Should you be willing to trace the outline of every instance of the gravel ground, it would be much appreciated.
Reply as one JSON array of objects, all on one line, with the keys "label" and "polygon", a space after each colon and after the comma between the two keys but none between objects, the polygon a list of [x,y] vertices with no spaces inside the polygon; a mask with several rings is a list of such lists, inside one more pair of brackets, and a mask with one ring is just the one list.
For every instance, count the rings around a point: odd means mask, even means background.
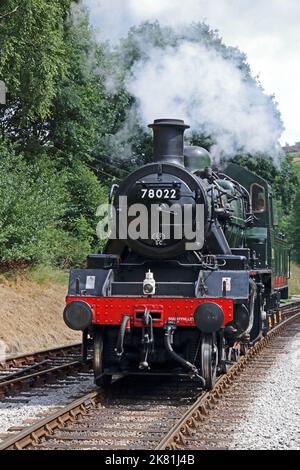
[{"label": "gravel ground", "polygon": [[22,392],[18,395],[12,397],[8,397],[0,402],[0,433],[5,433],[9,428],[29,424],[28,422],[24,424],[25,421],[35,418],[39,418],[38,414],[45,413],[50,413],[78,398],[84,394],[94,390],[93,380],[90,374],[79,374],[66,380],[61,380],[54,384],[46,387],[35,388],[31,391],[27,392]]},{"label": "gravel ground", "polygon": [[268,381],[260,386],[257,392],[257,396],[247,410],[244,418],[235,427],[231,449],[252,450],[270,450],[274,449],[283,450],[287,449],[294,450],[300,450],[300,333],[298,333],[285,348],[285,353],[278,356],[277,366],[271,368]]},{"label": "gravel ground", "polygon": [[[228,443],[228,431],[226,427],[226,447],[231,449],[252,450],[263,450],[280,449],[300,450],[300,332],[288,339],[287,343],[277,356],[276,366],[271,366],[266,381],[263,373],[264,380],[247,390],[246,384],[242,385],[249,397],[245,402],[239,418],[231,422],[233,432],[230,436],[230,443]],[[29,424],[29,420],[38,418],[40,413],[50,413],[85,393],[94,390],[92,377],[87,374],[81,374],[67,380],[60,380],[52,386],[38,388],[7,399],[0,403],[0,433],[5,433],[9,428]],[[120,417],[116,422],[117,425],[124,420]],[[259,374],[252,378],[255,383],[258,378]],[[137,428],[143,423],[135,423]],[[126,418],[126,422],[130,423],[130,419]],[[106,411],[104,406],[101,411]]]}]

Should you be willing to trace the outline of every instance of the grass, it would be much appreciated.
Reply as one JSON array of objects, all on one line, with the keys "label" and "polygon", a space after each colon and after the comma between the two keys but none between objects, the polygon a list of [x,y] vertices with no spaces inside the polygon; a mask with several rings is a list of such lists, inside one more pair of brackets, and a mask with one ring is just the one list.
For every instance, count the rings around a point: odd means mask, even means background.
[{"label": "grass", "polygon": [[30,282],[43,286],[51,284],[57,284],[67,286],[68,284],[69,273],[66,271],[59,270],[49,266],[36,266],[20,270],[11,270],[0,274],[0,285],[1,283],[9,285],[17,284],[19,280],[24,280]]},{"label": "grass", "polygon": [[69,272],[60,270],[51,267],[45,266],[36,266],[31,268],[27,271],[27,279],[36,283],[40,285],[55,284],[68,285]]},{"label": "grass", "polygon": [[300,266],[296,265],[297,264],[292,263],[291,270],[291,278],[289,282],[290,288],[290,295],[300,295]]}]

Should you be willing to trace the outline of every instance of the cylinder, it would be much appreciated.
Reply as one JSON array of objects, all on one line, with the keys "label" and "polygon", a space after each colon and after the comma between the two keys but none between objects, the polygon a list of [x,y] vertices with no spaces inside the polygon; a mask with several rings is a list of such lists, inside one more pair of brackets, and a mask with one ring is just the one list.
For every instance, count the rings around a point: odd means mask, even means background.
[{"label": "cylinder", "polygon": [[155,120],[153,124],[149,125],[149,128],[153,129],[154,137],[154,161],[159,162],[172,163],[177,165],[184,166],[184,131],[190,127],[185,124],[183,120],[169,119],[158,119],[160,120]]}]

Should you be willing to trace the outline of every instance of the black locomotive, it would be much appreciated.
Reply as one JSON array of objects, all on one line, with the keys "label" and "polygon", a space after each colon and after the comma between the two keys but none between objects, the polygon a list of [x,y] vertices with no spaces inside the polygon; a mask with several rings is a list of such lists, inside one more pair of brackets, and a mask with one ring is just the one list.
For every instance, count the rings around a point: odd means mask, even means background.
[{"label": "black locomotive", "polygon": [[238,360],[248,347],[281,320],[280,299],[288,297],[289,252],[283,236],[278,234],[275,203],[271,188],[263,179],[241,167],[230,163],[223,171],[212,169],[210,154],[206,150],[196,147],[184,147],[184,131],[188,128],[182,120],[156,120],[150,127],[154,130],[154,163],[143,166],[124,179],[111,193],[114,204],[115,223],[104,253],[88,256],[87,269],[71,270],[69,291],[64,316],[65,322],[71,329],[83,331],[83,348],[86,353],[88,342],[93,341],[94,367],[96,383],[110,383],[113,374],[167,374],[188,375],[199,380],[208,389],[212,387],[218,375],[226,370],[227,365]]}]

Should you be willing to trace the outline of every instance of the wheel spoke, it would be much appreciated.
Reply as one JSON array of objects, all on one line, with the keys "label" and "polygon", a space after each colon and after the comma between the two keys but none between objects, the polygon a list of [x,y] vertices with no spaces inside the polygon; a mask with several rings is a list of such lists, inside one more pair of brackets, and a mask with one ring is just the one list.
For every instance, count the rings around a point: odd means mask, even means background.
[{"label": "wheel spoke", "polygon": [[103,375],[103,370],[104,370],[103,366],[104,360],[103,355],[104,357],[103,350],[103,331],[96,331],[94,335],[94,348],[93,365],[95,380],[96,385],[101,386],[110,386],[112,379],[112,375]]}]

